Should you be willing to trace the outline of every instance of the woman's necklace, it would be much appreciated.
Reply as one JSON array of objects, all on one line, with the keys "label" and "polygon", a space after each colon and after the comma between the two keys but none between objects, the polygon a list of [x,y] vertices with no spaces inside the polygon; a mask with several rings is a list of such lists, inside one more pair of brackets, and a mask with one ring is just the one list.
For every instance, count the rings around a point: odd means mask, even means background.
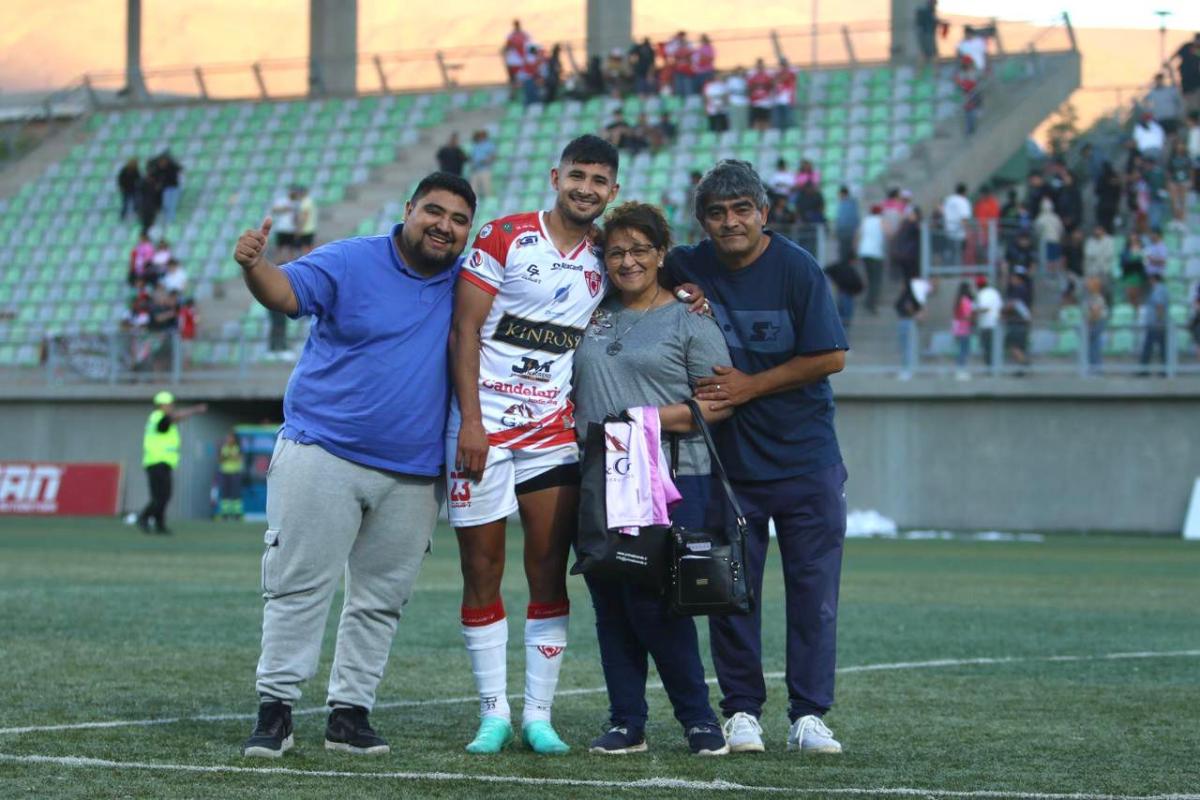
[{"label": "woman's necklace", "polygon": [[606,347],[606,353],[610,356],[615,356],[622,351],[623,346],[620,340],[632,330],[642,319],[655,304],[661,287],[656,286],[656,290],[651,302],[634,321],[622,332],[615,335],[613,341]]}]

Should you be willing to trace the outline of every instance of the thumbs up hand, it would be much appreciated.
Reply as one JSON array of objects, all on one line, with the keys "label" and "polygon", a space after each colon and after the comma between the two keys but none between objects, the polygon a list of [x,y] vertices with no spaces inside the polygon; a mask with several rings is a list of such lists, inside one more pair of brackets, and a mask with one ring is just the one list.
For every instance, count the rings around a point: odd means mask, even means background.
[{"label": "thumbs up hand", "polygon": [[234,252],[234,257],[238,264],[247,272],[255,268],[263,260],[269,241],[269,235],[272,225],[272,218],[268,215],[263,221],[259,229],[246,229],[238,239]]}]

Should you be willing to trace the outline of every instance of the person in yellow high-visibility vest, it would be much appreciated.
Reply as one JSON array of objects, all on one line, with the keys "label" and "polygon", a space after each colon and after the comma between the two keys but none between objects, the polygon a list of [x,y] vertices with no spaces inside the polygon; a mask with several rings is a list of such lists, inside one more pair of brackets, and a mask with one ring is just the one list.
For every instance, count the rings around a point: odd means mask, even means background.
[{"label": "person in yellow high-visibility vest", "polygon": [[166,391],[160,391],[154,397],[155,410],[148,416],[143,437],[143,465],[147,474],[150,497],[149,502],[137,517],[137,524],[144,533],[151,533],[150,521],[155,520],[154,532],[161,534],[171,533],[166,524],[166,507],[171,495],[173,470],[178,466],[180,458],[180,437],[178,423],[187,418],[207,411],[207,405],[201,404],[179,409],[175,408],[173,395]]},{"label": "person in yellow high-visibility vest", "polygon": [[220,447],[218,461],[218,515],[219,519],[240,520],[243,512],[242,489],[242,480],[244,468],[244,457],[235,432],[231,429]]}]

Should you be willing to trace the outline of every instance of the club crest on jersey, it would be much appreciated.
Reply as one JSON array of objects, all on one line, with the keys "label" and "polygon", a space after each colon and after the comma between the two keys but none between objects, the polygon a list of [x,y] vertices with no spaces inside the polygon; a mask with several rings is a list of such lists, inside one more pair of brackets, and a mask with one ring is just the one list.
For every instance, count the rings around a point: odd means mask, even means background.
[{"label": "club crest on jersey", "polygon": [[524,247],[538,244],[539,238],[537,234],[531,234],[522,237],[517,240],[516,245],[517,249]]},{"label": "club crest on jersey", "polygon": [[470,261],[470,265],[474,267],[479,267],[482,263],[482,255],[480,251],[476,250],[472,253]]},{"label": "club crest on jersey", "polygon": [[502,230],[506,233],[512,233],[513,229],[513,225],[509,222],[502,223]]},{"label": "club crest on jersey", "polygon": [[493,227],[491,223],[487,223],[480,230],[478,234],[478,239],[486,239],[492,233]]},{"label": "club crest on jersey", "polygon": [[601,285],[602,276],[599,272],[592,270],[585,270],[584,275],[585,281],[591,296],[595,297],[598,293]]}]

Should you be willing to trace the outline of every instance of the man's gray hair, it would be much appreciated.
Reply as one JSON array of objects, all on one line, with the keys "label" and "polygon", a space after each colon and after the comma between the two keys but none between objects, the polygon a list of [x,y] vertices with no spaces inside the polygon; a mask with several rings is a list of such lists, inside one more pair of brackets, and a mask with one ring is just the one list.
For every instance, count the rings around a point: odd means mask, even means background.
[{"label": "man's gray hair", "polygon": [[704,210],[710,202],[740,198],[749,198],[758,209],[768,206],[769,202],[767,190],[760,177],[751,164],[745,161],[734,159],[724,159],[719,161],[703,175],[695,191],[695,217],[701,221],[704,217]]}]

